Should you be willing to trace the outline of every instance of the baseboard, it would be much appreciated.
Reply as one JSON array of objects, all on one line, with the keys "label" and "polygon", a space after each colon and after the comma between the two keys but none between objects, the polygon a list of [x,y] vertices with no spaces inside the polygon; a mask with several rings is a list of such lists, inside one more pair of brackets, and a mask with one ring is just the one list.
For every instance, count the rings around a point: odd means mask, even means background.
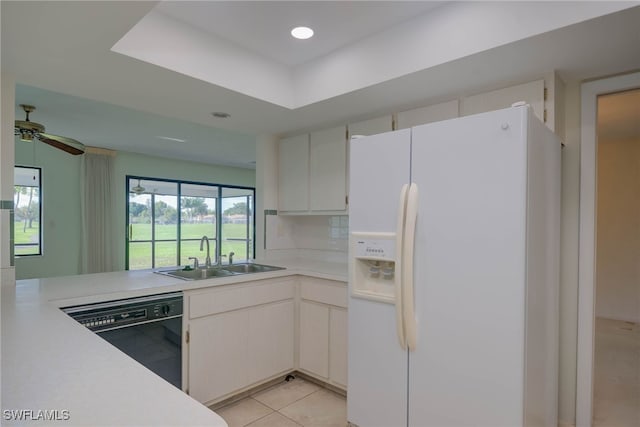
[{"label": "baseboard", "polygon": [[339,387],[327,383],[314,377],[303,372],[298,371],[294,371],[291,375],[302,378],[306,381],[311,382],[322,387],[341,395],[345,397],[347,396],[347,391]]},{"label": "baseboard", "polygon": [[575,424],[567,421],[559,420],[558,421],[558,427],[575,427]]},{"label": "baseboard", "polygon": [[596,318],[597,319],[611,320],[616,321],[625,322],[629,323],[640,324],[640,319],[636,318],[627,318],[612,316],[601,316],[600,315],[596,316]]},{"label": "baseboard", "polygon": [[239,392],[218,402],[210,403],[204,405],[215,411],[226,406],[230,405],[245,398],[278,384],[284,382],[289,375],[300,378],[306,381],[311,382],[319,386],[346,397],[346,391],[340,388],[313,377],[300,371],[295,370],[277,376],[277,377],[260,384]]},{"label": "baseboard", "polygon": [[284,382],[287,376],[293,373],[293,372],[280,375],[275,378],[260,384],[247,389],[217,402],[204,404],[212,410],[215,411],[221,408],[232,404],[243,399],[282,382]]}]

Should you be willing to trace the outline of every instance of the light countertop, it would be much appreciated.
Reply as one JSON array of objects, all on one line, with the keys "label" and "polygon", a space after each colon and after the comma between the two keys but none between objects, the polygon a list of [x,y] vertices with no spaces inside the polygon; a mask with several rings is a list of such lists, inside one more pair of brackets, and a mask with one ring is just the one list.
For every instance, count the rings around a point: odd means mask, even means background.
[{"label": "light countertop", "polygon": [[[42,425],[125,426],[151,425],[156,426],[226,426],[225,421],[212,411],[168,383],[60,311],[59,307],[183,290],[229,285],[235,283],[300,274],[339,281],[347,281],[346,264],[297,259],[263,262],[270,265],[285,266],[287,270],[215,278],[197,281],[186,281],[154,273],[150,270],[116,272],[18,281],[16,287],[2,288],[2,425],[38,424]],[[31,418],[38,418],[38,410],[58,411],[58,417],[69,416],[67,421],[9,421],[7,410],[23,410],[32,410]]]}]

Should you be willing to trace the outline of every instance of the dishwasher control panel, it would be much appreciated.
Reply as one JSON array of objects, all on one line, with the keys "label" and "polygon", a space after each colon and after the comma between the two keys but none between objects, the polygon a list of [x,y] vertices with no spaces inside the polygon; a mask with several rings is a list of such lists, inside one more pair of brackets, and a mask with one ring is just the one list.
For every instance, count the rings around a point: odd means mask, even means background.
[{"label": "dishwasher control panel", "polygon": [[177,293],[153,295],[152,296],[127,299],[78,306],[66,307],[61,309],[75,320],[92,331],[99,331],[119,328],[137,324],[158,321],[183,316],[183,302],[182,293]]}]

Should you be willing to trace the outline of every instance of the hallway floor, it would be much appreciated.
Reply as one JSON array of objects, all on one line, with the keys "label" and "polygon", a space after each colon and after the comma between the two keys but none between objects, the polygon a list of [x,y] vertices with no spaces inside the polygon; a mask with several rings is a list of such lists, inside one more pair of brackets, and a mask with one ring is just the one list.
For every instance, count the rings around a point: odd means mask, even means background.
[{"label": "hallway floor", "polygon": [[640,324],[601,318],[596,318],[594,377],[594,427],[635,427],[640,426]]}]

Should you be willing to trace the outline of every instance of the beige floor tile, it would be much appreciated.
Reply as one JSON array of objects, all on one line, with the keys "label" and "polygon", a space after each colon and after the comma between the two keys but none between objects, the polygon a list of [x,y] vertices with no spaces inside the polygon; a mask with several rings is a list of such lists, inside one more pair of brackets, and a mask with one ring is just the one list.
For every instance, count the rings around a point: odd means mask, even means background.
[{"label": "beige floor tile", "polygon": [[277,412],[274,412],[248,425],[247,427],[300,427],[300,424],[298,424],[292,420],[284,416]]},{"label": "beige floor tile", "polygon": [[266,416],[273,412],[272,409],[251,398],[247,398],[233,404],[219,409],[215,412],[224,419],[230,427],[243,427],[250,423]]},{"label": "beige floor tile", "polygon": [[273,409],[278,410],[299,400],[320,389],[320,387],[312,383],[299,378],[291,381],[282,383],[260,392],[252,396],[256,400],[268,406]]},{"label": "beige floor tile", "polygon": [[596,323],[594,373],[594,416],[593,423],[594,427],[628,427],[640,425],[640,325],[628,322],[597,318]]},{"label": "beige floor tile", "polygon": [[345,398],[327,390],[322,389],[280,410],[280,412],[289,418],[306,427],[329,427],[345,427],[347,411]]}]

